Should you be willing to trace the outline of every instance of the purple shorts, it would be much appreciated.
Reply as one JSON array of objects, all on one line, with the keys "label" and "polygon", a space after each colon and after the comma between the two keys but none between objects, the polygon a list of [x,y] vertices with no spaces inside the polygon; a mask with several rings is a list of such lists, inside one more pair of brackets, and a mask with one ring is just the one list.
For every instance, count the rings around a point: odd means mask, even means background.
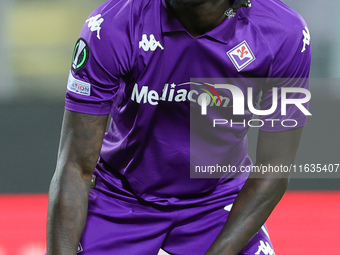
[{"label": "purple shorts", "polygon": [[[89,205],[87,222],[78,249],[78,254],[83,255],[123,255],[127,254],[132,255],[157,255],[160,249],[162,249],[172,255],[204,255],[219,233],[226,222],[233,201],[236,197],[215,200],[206,204],[175,207],[157,207],[143,203],[130,195],[118,194],[110,193],[100,185],[100,179],[96,179],[97,187],[91,190],[89,198]],[[253,238],[239,254],[262,255],[260,254],[275,255],[265,226],[263,226]]]}]

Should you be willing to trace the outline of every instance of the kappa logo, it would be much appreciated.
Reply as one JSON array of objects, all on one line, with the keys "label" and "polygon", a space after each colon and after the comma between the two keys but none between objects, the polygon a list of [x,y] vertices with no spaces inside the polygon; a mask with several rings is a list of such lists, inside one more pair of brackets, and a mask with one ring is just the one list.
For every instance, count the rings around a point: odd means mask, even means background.
[{"label": "kappa logo", "polygon": [[269,240],[270,238],[269,234],[265,226],[264,224],[261,228],[261,229],[268,238]]},{"label": "kappa logo", "polygon": [[306,49],[306,45],[308,45],[309,47],[311,38],[309,30],[307,26],[305,26],[305,30],[302,31],[304,37],[303,42],[303,47],[301,51],[302,54]]},{"label": "kappa logo", "polygon": [[248,44],[245,40],[238,45],[226,53],[238,71],[239,72],[242,70],[255,60],[256,58],[253,53]]},{"label": "kappa logo", "polygon": [[230,205],[226,205],[224,208],[224,210],[230,212],[233,206],[233,204],[228,204]]},{"label": "kappa logo", "polygon": [[92,32],[97,31],[97,37],[100,41],[101,37],[100,36],[101,25],[104,21],[104,18],[101,18],[101,14],[98,14],[98,15],[91,17],[85,21],[88,22],[88,26]]},{"label": "kappa logo", "polygon": [[83,248],[80,242],[78,243],[77,254],[81,252],[83,252]]},{"label": "kappa logo", "polygon": [[159,41],[156,40],[154,35],[152,34],[150,34],[149,39],[149,41],[146,34],[144,34],[142,35],[142,39],[139,43],[139,48],[141,48],[145,51],[155,51],[157,48],[158,47],[162,50],[164,50],[163,46],[161,45]]},{"label": "kappa logo", "polygon": [[258,247],[258,251],[254,254],[257,255],[262,255],[260,254],[269,255],[275,255],[275,252],[274,251],[268,242],[263,242],[261,239],[260,244]]}]

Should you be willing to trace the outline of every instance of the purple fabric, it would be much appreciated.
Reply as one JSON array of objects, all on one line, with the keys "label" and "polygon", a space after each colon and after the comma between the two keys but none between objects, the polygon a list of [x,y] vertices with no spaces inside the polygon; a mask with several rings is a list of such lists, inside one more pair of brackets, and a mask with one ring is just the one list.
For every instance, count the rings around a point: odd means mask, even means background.
[{"label": "purple fabric", "polygon": [[[171,254],[183,254],[202,255],[205,253],[221,230],[227,218],[233,202],[235,195],[228,197],[223,196],[207,203],[175,208],[161,207],[156,207],[146,203],[142,204],[135,198],[126,194],[120,194],[108,190],[103,183],[103,179],[97,178],[97,188],[91,190],[89,198],[89,205],[88,220],[78,247],[80,255],[94,255],[129,254],[133,255],[150,254],[156,255],[160,247]],[[264,225],[241,252],[240,255],[247,254],[274,254],[267,230]],[[223,188],[215,191],[215,193],[222,193]]]},{"label": "purple fabric", "polygon": [[[85,95],[68,90],[66,94],[66,109],[77,112],[98,115],[111,114],[112,118],[109,130],[105,137],[100,157],[102,162],[94,172],[104,177],[111,190],[125,189],[117,184],[122,180],[130,186],[133,194],[141,199],[158,205],[195,204],[205,201],[204,195],[212,192],[223,184],[225,196],[232,195],[235,187],[241,188],[246,179],[228,179],[190,179],[190,110],[189,97],[190,87],[178,85],[189,82],[193,78],[236,78],[241,79],[270,77],[281,79],[278,87],[297,87],[308,88],[308,79],[301,82],[294,82],[291,78],[308,78],[310,63],[310,45],[303,53],[305,23],[298,14],[278,0],[255,0],[249,9],[241,8],[234,18],[225,20],[213,30],[195,39],[188,33],[161,0],[117,0],[107,2],[95,10],[89,17],[94,21],[97,14],[97,27],[89,19],[85,24],[79,37],[88,43],[90,55],[84,68],[71,72],[70,81],[78,80],[89,84],[91,94]],[[224,143],[216,153],[220,162],[238,166],[251,166],[252,162],[247,154],[247,127],[235,127],[222,132]],[[272,87],[255,87],[257,99],[263,90],[261,109],[268,109],[271,105]],[[306,124],[306,117],[297,107],[289,106],[285,118],[295,118],[298,122],[297,128]],[[290,129],[280,126],[271,127],[268,123],[260,129],[265,131],[276,132]],[[203,144],[208,152],[216,151],[215,144],[210,145],[198,140],[197,144]],[[275,119],[282,119],[279,108],[268,117]],[[221,136],[221,130],[211,129],[216,137]],[[252,114],[248,110],[244,117],[248,120],[252,118]],[[242,91],[247,90],[247,84],[239,85]],[[104,20],[98,25],[99,17]],[[105,172],[97,170],[104,167]],[[293,94],[293,98],[301,96]]]}]

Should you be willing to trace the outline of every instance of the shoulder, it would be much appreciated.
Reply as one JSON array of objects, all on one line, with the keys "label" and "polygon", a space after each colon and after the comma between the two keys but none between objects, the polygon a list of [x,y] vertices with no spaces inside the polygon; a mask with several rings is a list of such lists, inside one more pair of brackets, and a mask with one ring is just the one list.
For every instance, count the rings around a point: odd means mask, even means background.
[{"label": "shoulder", "polygon": [[127,73],[131,67],[134,61],[134,49],[139,46],[137,44],[136,32],[139,28],[142,21],[141,17],[144,11],[152,0],[111,0],[102,4],[91,13],[85,21],[79,37],[86,43],[94,63],[99,63],[104,67],[108,69],[114,69],[122,74]]},{"label": "shoulder", "polygon": [[248,20],[250,26],[261,36],[261,40],[267,45],[268,49],[271,53],[274,64],[288,67],[293,62],[303,62],[307,69],[310,64],[311,53],[310,44],[310,33],[307,24],[300,14],[279,0],[254,0],[252,3],[252,8],[246,9],[243,13],[244,17]]},{"label": "shoulder", "polygon": [[136,38],[135,39],[136,34],[144,22],[144,16],[158,5],[160,5],[160,0],[110,0],[101,5],[92,12],[85,21],[81,32],[80,37],[82,38],[90,44],[95,45],[95,47],[107,46],[112,47],[120,45],[128,47],[130,44],[135,42]]},{"label": "shoulder", "polygon": [[279,0],[256,0],[252,2],[252,8],[245,11],[245,15],[251,25],[262,35],[274,52],[272,53],[277,53],[276,51],[283,48],[283,46],[297,48],[304,36],[303,31],[308,32],[306,29],[307,25],[301,15],[291,8]]},{"label": "shoulder", "polygon": [[89,42],[96,38],[100,40],[105,37],[102,34],[111,39],[123,38],[135,32],[139,28],[145,14],[146,10],[150,10],[153,6],[160,5],[160,0],[111,0],[102,4],[91,13],[85,21],[81,32],[80,36]]},{"label": "shoulder", "polygon": [[[117,33],[118,31],[125,32],[129,32],[128,30],[137,25],[141,14],[148,4],[152,0],[110,0],[101,5],[92,12],[86,20],[83,27],[82,36],[86,36],[86,34],[93,35],[89,32],[97,32],[100,27],[100,33],[107,34]],[[100,37],[99,33],[95,36]]]},{"label": "shoulder", "polygon": [[307,26],[306,23],[300,14],[279,0],[256,0],[252,2],[252,8],[248,9],[246,15],[251,24],[259,29],[264,34],[277,39],[281,38],[282,42],[282,36],[287,37],[291,37],[295,35],[301,34],[301,31]]}]

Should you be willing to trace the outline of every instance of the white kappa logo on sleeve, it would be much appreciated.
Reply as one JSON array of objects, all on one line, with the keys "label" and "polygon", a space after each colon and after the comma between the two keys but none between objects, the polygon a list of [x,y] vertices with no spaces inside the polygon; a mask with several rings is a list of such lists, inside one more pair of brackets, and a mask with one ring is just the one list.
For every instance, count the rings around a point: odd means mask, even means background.
[{"label": "white kappa logo on sleeve", "polygon": [[303,42],[303,47],[301,51],[302,54],[306,49],[306,45],[310,46],[308,45],[310,45],[311,35],[310,37],[310,32],[307,26],[305,26],[305,30],[302,31],[304,37]]},{"label": "white kappa logo on sleeve", "polygon": [[101,25],[104,21],[104,18],[101,18],[101,14],[98,14],[98,15],[91,17],[85,21],[88,22],[88,27],[89,27],[91,32],[97,31],[97,38],[100,39],[101,39],[100,35]]},{"label": "white kappa logo on sleeve", "polygon": [[79,241],[77,249],[77,253],[83,252],[83,248],[80,242]]}]

